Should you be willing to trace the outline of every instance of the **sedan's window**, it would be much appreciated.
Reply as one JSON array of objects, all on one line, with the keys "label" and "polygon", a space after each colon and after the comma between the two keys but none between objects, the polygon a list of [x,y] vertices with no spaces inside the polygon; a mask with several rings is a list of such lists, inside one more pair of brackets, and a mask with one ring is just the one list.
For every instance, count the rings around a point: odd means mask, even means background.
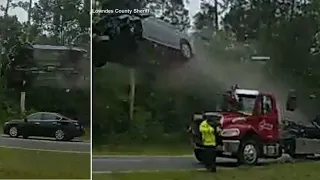
[{"label": "sedan's window", "polygon": [[26,118],[29,120],[40,120],[41,119],[41,115],[43,114],[40,113],[35,113],[30,115]]},{"label": "sedan's window", "polygon": [[52,114],[43,114],[42,120],[54,120],[61,119],[59,117]]},{"label": "sedan's window", "polygon": [[57,113],[56,114],[57,117],[58,115],[59,119],[66,120],[67,120],[71,119],[61,114]]}]

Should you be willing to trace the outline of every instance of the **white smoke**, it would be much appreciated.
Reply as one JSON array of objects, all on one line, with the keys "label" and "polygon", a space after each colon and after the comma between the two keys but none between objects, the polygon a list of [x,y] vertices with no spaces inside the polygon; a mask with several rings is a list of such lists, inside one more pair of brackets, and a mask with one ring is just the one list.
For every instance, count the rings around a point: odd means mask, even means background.
[{"label": "white smoke", "polygon": [[275,80],[273,80],[264,73],[264,66],[259,63],[250,61],[244,62],[239,61],[237,62],[218,58],[222,56],[212,56],[212,52],[208,52],[208,48],[203,44],[198,46],[196,50],[197,53],[195,58],[179,69],[174,70],[167,76],[167,83],[174,87],[181,88],[185,88],[198,87],[198,91],[207,90],[211,90],[213,96],[217,91],[223,91],[230,88],[233,85],[238,84],[240,88],[251,89],[256,89],[262,92],[274,94],[278,102],[281,119],[287,118],[296,122],[305,124],[309,124],[306,116],[298,109],[294,112],[285,111],[286,98],[290,89],[285,83]]}]

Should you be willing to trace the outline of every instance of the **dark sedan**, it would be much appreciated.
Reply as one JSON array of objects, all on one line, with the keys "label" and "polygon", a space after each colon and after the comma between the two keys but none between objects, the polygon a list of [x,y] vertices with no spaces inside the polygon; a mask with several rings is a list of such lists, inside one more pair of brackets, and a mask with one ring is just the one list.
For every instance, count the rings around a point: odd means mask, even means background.
[{"label": "dark sedan", "polygon": [[31,114],[24,119],[17,119],[11,120],[5,123],[3,128],[4,134],[17,138],[17,137],[22,136],[23,138],[27,138],[30,136],[53,137],[57,140],[62,141],[69,141],[76,137],[79,137],[83,135],[85,131],[83,126],[76,120],[73,120],[62,115],[58,113],[48,112],[39,112]]}]

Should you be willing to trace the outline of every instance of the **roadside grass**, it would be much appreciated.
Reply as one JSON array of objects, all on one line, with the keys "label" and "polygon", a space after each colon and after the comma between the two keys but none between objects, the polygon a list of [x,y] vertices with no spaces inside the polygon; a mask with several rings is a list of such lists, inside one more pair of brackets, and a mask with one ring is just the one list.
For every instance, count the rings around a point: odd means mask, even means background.
[{"label": "roadside grass", "polygon": [[314,162],[307,162],[303,163],[274,164],[262,167],[252,168],[248,168],[243,167],[234,169],[218,169],[218,172],[214,174],[203,171],[177,171],[149,172],[123,173],[101,174],[93,174],[93,180],[133,180],[131,179],[148,180],[150,179],[155,180],[192,180],[196,179],[203,180],[213,180],[211,179],[220,180],[259,180],[300,180],[304,179],[313,180],[319,180],[319,167],[320,163]]},{"label": "roadside grass", "polygon": [[162,145],[156,146],[158,145],[150,145],[130,146],[120,146],[122,145],[115,146],[109,145],[111,146],[104,145],[100,145],[102,146],[93,146],[93,155],[188,155],[192,154],[192,150],[190,146],[184,145],[168,145],[166,146]]},{"label": "roadside grass", "polygon": [[73,153],[65,153],[42,151],[25,150],[10,148],[0,148],[0,179],[90,179],[90,153],[83,154]]},{"label": "roadside grass", "polygon": [[85,133],[81,138],[81,139],[86,141],[90,141],[91,139],[90,140],[91,134],[90,133],[91,129],[88,127],[89,128],[85,128]]}]

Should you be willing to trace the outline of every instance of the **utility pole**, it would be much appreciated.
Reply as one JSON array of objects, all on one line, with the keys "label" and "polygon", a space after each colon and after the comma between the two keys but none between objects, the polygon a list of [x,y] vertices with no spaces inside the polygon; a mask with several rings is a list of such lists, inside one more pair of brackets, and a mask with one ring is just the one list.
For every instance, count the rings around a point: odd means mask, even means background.
[{"label": "utility pole", "polygon": [[28,14],[27,25],[27,29],[26,42],[29,42],[30,41],[29,37],[30,39],[31,24],[31,13],[33,0],[29,0]]},{"label": "utility pole", "polygon": [[219,21],[218,17],[219,19],[218,11],[218,7],[219,3],[218,5],[218,0],[214,0],[214,4],[215,12],[214,11],[215,15],[214,13],[215,19],[215,27],[216,33],[219,29]]},{"label": "utility pole", "polygon": [[135,84],[136,86],[135,77],[135,70],[134,68],[130,68],[129,72],[130,74],[130,100],[129,115],[130,121],[132,121],[134,117],[134,113],[135,91]]},{"label": "utility pole", "polygon": [[5,9],[4,13],[4,17],[7,17],[8,15],[9,7],[10,9],[11,0],[7,0]]},{"label": "utility pole", "polygon": [[[25,116],[25,106],[26,102],[25,104],[26,97],[25,86],[27,82],[25,81],[27,80],[23,80],[22,83],[22,91],[20,93],[20,105],[21,115]],[[29,0],[28,16],[27,23],[26,39],[25,39],[27,43],[30,41],[31,22],[31,13],[33,0]]]}]

